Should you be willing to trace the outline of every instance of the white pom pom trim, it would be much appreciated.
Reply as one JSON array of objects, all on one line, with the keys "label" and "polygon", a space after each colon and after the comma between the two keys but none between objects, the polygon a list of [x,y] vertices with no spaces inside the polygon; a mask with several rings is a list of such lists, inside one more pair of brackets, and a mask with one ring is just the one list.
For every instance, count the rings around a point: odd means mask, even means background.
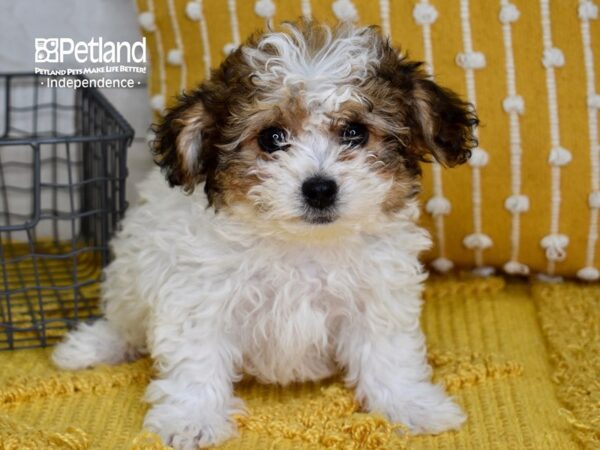
[{"label": "white pom pom trim", "polygon": [[522,263],[515,261],[510,261],[504,264],[503,269],[507,274],[514,275],[527,275],[531,272],[528,266]]},{"label": "white pom pom trim", "polygon": [[446,258],[440,257],[431,262],[431,265],[437,272],[442,273],[446,273],[450,271],[454,266],[453,262]]},{"label": "white pom pom trim", "polygon": [[566,258],[566,248],[569,244],[569,237],[563,234],[551,234],[544,237],[540,242],[541,246],[545,249],[546,257],[549,261],[557,262],[562,261]]},{"label": "white pom pom trim", "polygon": [[512,195],[507,197],[504,204],[505,209],[513,213],[522,213],[528,211],[530,205],[528,196],[523,195]]},{"label": "white pom pom trim", "polygon": [[428,3],[419,3],[414,7],[413,12],[413,17],[416,23],[420,25],[430,25],[436,21],[438,16],[438,12],[436,8],[432,5]]},{"label": "white pom pom trim", "polygon": [[519,95],[515,95],[511,96],[507,96],[503,101],[503,108],[507,113],[514,112],[519,114],[523,114],[524,110],[524,102],[523,98]]},{"label": "white pom pom trim", "polygon": [[276,7],[272,0],[258,0],[255,4],[254,10],[257,15],[264,18],[270,18],[274,16],[276,9]]},{"label": "white pom pom trim", "polygon": [[192,1],[191,1],[186,4],[185,12],[186,10],[186,15],[189,19],[193,21],[197,21],[200,19],[201,15],[201,7],[199,3]]},{"label": "white pom pom trim", "polygon": [[488,277],[494,274],[495,273],[495,269],[493,267],[489,266],[480,266],[482,267],[473,268],[471,272],[475,275],[481,277]]},{"label": "white pom pom trim", "polygon": [[553,47],[552,48],[546,49],[543,54],[542,62],[545,68],[549,68],[560,67],[564,66],[565,60],[563,52],[559,48]]},{"label": "white pom pom trim", "polygon": [[434,196],[427,201],[425,208],[428,213],[434,216],[442,215],[446,215],[450,213],[451,209],[451,205],[448,199],[442,196]]},{"label": "white pom pom trim", "polygon": [[156,111],[162,114],[164,112],[165,108],[165,97],[162,95],[158,94],[153,96],[150,101],[151,107]]},{"label": "white pom pom trim", "polygon": [[563,277],[559,276],[550,275],[542,273],[538,273],[537,276],[538,280],[539,280],[546,283],[559,283],[563,282]]},{"label": "white pom pom trim", "polygon": [[594,191],[589,194],[588,199],[588,204],[590,208],[595,209],[600,209],[600,191]]},{"label": "white pom pom trim", "polygon": [[355,5],[349,0],[336,0],[332,5],[332,9],[336,17],[341,21],[354,22],[358,20],[358,14]]},{"label": "white pom pom trim", "polygon": [[481,52],[477,52],[461,52],[457,54],[456,59],[456,64],[464,69],[480,69],[486,66],[486,60],[485,55]]},{"label": "white pom pom trim", "polygon": [[514,22],[518,20],[520,16],[520,12],[515,4],[507,3],[501,7],[499,16],[499,20],[503,23],[510,23]]},{"label": "white pom pom trim", "polygon": [[483,233],[473,233],[466,236],[463,240],[463,245],[469,249],[473,250],[474,249],[484,249],[488,248],[492,246],[492,242],[491,238],[487,235]]},{"label": "white pom pom trim", "polygon": [[551,165],[555,167],[561,167],[566,165],[570,163],[572,159],[572,155],[570,151],[562,147],[554,147],[551,151],[549,155],[548,162]]},{"label": "white pom pom trim", "polygon": [[598,6],[591,1],[584,1],[579,4],[578,10],[579,19],[586,20],[598,19]]},{"label": "white pom pom trim", "polygon": [[140,24],[140,25],[144,30],[148,32],[152,32],[156,30],[156,28],[154,14],[151,12],[146,11],[140,14],[139,13],[138,20]]},{"label": "white pom pom trim", "polygon": [[223,49],[223,53],[227,56],[234,52],[237,48],[237,46],[233,43],[228,43],[224,45]]},{"label": "white pom pom trim", "polygon": [[167,58],[167,62],[172,65],[178,66],[182,64],[183,60],[183,56],[181,50],[177,49],[170,49],[168,53]]},{"label": "white pom pom trim", "polygon": [[472,150],[471,156],[468,162],[471,167],[482,167],[486,166],[489,162],[489,156],[487,152],[481,148],[477,147]]},{"label": "white pom pom trim", "polygon": [[600,271],[594,267],[587,267],[580,269],[577,273],[577,277],[583,280],[588,281],[594,281],[599,279],[600,277]]},{"label": "white pom pom trim", "polygon": [[598,109],[600,109],[600,95],[598,94],[593,94],[588,97],[588,102],[587,100],[588,107]]}]

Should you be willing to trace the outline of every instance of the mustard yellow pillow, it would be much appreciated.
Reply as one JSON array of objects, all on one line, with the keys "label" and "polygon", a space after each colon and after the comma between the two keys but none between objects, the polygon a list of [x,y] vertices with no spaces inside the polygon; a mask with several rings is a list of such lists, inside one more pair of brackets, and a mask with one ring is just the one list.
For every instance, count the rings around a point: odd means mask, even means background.
[{"label": "mustard yellow pillow", "polygon": [[324,0],[137,0],[140,25],[148,42],[151,61],[150,91],[152,107],[159,115],[179,91],[195,86],[234,48],[251,33],[268,25],[304,16],[332,22],[340,20],[379,25],[395,44],[408,52],[411,58],[425,61],[439,83],[457,91],[476,106],[482,123],[479,132],[480,147],[475,150],[468,165],[447,171],[434,164],[425,168],[423,201],[425,213],[422,221],[430,229],[436,245],[429,256],[433,267],[442,273],[454,267],[471,268],[482,276],[498,270],[513,274],[539,273],[544,278],[555,279],[562,274],[592,281],[600,278],[596,257],[600,195],[600,151],[597,113],[600,103],[595,81],[599,58],[594,44],[600,41],[597,5],[591,0],[501,0],[497,1],[453,0]]}]

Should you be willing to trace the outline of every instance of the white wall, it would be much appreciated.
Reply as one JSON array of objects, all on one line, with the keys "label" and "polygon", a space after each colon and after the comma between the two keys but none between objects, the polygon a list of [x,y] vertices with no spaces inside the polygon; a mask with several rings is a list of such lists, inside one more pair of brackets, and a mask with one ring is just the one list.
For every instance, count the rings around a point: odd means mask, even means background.
[{"label": "white wall", "polygon": [[[76,40],[88,41],[93,37],[102,37],[109,40],[133,42],[140,39],[134,0],[0,0],[0,72],[33,71],[34,65],[34,38],[67,37]],[[136,198],[134,186],[152,165],[145,138],[151,121],[151,115],[145,86],[145,75],[135,78],[142,82],[141,87],[132,89],[104,89],[103,92],[135,129],[136,138],[129,152],[128,164],[130,172],[128,184],[128,196],[133,202]],[[0,107],[0,120],[4,114]],[[65,68],[70,64],[64,64]]]}]

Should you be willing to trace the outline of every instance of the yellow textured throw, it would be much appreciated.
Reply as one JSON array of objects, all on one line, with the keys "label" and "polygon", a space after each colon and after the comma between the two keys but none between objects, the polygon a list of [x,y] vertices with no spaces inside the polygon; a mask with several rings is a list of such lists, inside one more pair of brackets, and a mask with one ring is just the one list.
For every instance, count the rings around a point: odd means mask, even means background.
[{"label": "yellow textured throw", "polygon": [[[351,395],[337,380],[316,384],[304,384],[283,388],[244,381],[235,388],[249,408],[249,415],[237,418],[241,435],[222,446],[223,450],[310,449],[423,449],[471,450],[503,449],[562,450],[584,448],[588,450],[600,448],[600,287],[572,284],[550,285],[505,284],[501,279],[432,279],[428,284],[423,324],[428,337],[435,378],[446,385],[470,416],[464,429],[438,436],[416,437],[408,435],[402,427],[391,425],[380,416],[362,413]],[[57,371],[48,361],[50,350],[22,350],[0,354],[0,450],[57,449],[81,450],[86,449],[164,449],[155,435],[140,431],[146,407],[140,400],[151,373],[151,365],[147,358],[130,364],[73,373]]]}]

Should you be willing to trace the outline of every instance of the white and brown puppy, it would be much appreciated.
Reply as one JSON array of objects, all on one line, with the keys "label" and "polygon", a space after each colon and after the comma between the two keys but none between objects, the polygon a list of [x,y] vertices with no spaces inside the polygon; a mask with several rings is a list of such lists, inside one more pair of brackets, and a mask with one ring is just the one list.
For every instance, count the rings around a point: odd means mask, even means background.
[{"label": "white and brown puppy", "polygon": [[75,369],[122,362],[139,354],[150,354],[158,374],[147,388],[146,400],[151,404],[144,425],[179,450],[219,443],[236,432],[232,414],[243,410],[243,403],[234,396],[234,384],[245,372],[263,382],[276,383],[324,379],[341,370],[366,410],[379,412],[419,433],[436,433],[459,427],[466,417],[440,386],[431,384],[424,337],[419,325],[424,272],[417,255],[431,245],[427,233],[417,226],[420,162],[433,158],[448,166],[466,162],[475,143],[472,132],[477,120],[469,105],[428,79],[420,64],[405,60],[376,29],[341,26],[334,29],[306,22],[256,36],[232,53],[197,90],[182,96],[157,127],[154,155],[167,179],[157,170],[141,186],[142,203],[128,212],[121,231],[112,243],[115,259],[107,268],[102,298],[105,318],[71,332],[54,353],[54,362],[62,368]]}]

